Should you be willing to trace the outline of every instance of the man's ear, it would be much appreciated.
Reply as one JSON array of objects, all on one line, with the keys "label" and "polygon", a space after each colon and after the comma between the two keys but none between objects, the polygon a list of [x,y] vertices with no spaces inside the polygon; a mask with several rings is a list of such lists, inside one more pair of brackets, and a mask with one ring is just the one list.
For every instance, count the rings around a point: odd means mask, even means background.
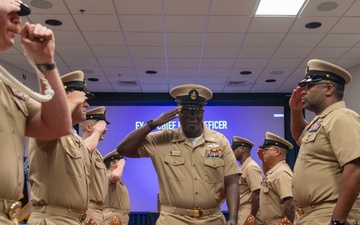
[{"label": "man's ear", "polygon": [[329,83],[330,84],[327,84],[325,93],[328,97],[329,96],[333,94],[335,90],[335,86],[333,84]]},{"label": "man's ear", "polygon": [[93,127],[92,124],[88,123],[88,125],[87,123],[85,127],[87,131],[92,132],[93,131]]}]

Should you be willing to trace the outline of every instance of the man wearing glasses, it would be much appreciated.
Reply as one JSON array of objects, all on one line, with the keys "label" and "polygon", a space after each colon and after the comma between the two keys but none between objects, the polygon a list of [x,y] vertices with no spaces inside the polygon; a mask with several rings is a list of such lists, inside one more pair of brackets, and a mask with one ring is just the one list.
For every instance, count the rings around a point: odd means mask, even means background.
[{"label": "man wearing glasses", "polygon": [[262,218],[267,225],[292,224],[295,217],[295,204],[292,192],[292,172],[286,161],[286,155],[288,150],[293,148],[292,144],[286,140],[270,132],[266,132],[265,139],[263,145],[259,147],[262,151],[262,155],[261,159],[268,169],[261,183],[260,204],[261,214]]},{"label": "man wearing glasses", "polygon": [[[294,170],[293,187],[294,197],[301,210],[301,215],[297,221],[297,225],[318,225],[329,224],[333,225],[360,224],[360,202],[359,198],[360,184],[360,118],[358,114],[351,110],[346,108],[343,98],[345,86],[352,80],[349,72],[338,66],[322,60],[313,59],[308,62],[305,77],[294,90],[289,102],[291,110],[291,131],[294,139],[300,147]],[[308,124],[303,117],[303,108],[315,113],[316,117]]]}]

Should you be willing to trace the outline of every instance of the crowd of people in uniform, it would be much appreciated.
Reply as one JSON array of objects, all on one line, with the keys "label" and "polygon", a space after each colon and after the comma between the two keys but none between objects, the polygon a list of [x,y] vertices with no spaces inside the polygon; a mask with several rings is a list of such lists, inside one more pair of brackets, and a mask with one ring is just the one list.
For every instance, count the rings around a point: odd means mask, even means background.
[{"label": "crowd of people in uniform", "polygon": [[[304,78],[293,91],[289,102],[291,114],[291,135],[300,149],[293,171],[286,163],[286,153],[294,148],[292,143],[271,132],[266,132],[263,142],[257,152],[262,163],[261,168],[251,157],[251,150],[255,144],[244,137],[234,136],[231,144],[224,135],[207,127],[203,120],[206,102],[214,96],[208,88],[195,84],[180,85],[170,91],[178,106],[160,115],[126,136],[115,149],[103,157],[97,148],[99,141],[103,140],[107,130],[106,109],[103,105],[89,110],[88,100],[95,96],[86,89],[83,71],[76,71],[60,76],[54,60],[55,40],[53,32],[43,25],[27,23],[20,29],[20,17],[30,13],[28,6],[17,0],[0,0],[0,51],[5,51],[13,46],[15,36],[18,32],[27,57],[37,72],[41,73],[52,87],[54,94],[51,100],[39,102],[17,90],[6,80],[0,80],[1,107],[0,136],[3,147],[0,153],[0,176],[3,181],[0,185],[0,225],[18,225],[17,218],[21,205],[18,200],[22,193],[24,182],[22,150],[25,136],[29,137],[29,156],[32,212],[28,221],[29,225],[58,224],[126,225],[129,221],[130,206],[129,193],[121,178],[127,157],[135,158],[150,157],[158,176],[159,190],[158,198],[160,214],[156,225],[238,225],[264,224],[269,225],[291,224],[306,225],[351,225],[360,224],[360,115],[346,107],[343,98],[345,86],[351,81],[351,76],[345,69],[323,60],[313,59],[308,62]],[[152,132],[157,127],[163,125],[178,117],[181,125],[176,130],[168,129]],[[304,109],[314,112],[316,116],[309,124],[302,115]],[[219,207],[226,200],[229,217],[225,218]],[[81,138],[74,128],[78,124],[82,132]],[[44,92],[44,84],[39,91]]]}]

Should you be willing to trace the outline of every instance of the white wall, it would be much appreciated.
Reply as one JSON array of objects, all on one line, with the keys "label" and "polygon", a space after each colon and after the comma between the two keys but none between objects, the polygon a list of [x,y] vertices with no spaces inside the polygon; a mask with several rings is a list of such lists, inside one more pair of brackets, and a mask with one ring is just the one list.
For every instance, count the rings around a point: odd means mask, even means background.
[{"label": "white wall", "polygon": [[[0,60],[0,65],[6,69],[11,74],[22,83],[26,85],[28,87],[37,92],[39,91],[39,84],[37,78],[37,77],[35,74],[35,69],[33,74],[27,72],[19,68],[13,66],[7,63]],[[23,75],[25,75],[26,79],[26,80],[23,79]]]},{"label": "white wall", "polygon": [[359,115],[360,113],[360,64],[354,67],[353,67],[348,70],[351,73],[352,77],[352,81],[347,85],[345,87],[344,101],[346,102],[346,106],[351,109],[355,110]]}]

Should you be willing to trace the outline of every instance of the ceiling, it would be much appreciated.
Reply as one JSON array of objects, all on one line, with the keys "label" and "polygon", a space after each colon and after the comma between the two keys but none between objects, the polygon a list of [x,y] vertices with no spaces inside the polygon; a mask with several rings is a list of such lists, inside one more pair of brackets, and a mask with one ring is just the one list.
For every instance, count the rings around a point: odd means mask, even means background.
[{"label": "ceiling", "polygon": [[[49,26],[54,31],[56,39],[56,62],[61,75],[76,70],[83,70],[86,78],[98,78],[97,82],[87,81],[88,89],[93,92],[167,92],[175,86],[187,83],[203,84],[216,93],[276,93],[291,92],[299,80],[303,78],[307,60],[314,58],[323,59],[337,64],[347,69],[360,64],[360,1],[352,0],[311,0],[304,6],[298,16],[290,17],[259,17],[253,16],[260,0],[55,0],[24,0],[33,9],[31,14],[21,20],[44,24],[47,19],[55,19],[62,22],[62,26]],[[33,70],[22,55],[22,49],[18,39],[14,48],[0,55],[0,59],[32,74]],[[316,29],[307,29],[305,25],[311,22],[319,22],[323,25]],[[241,75],[240,71],[250,71],[251,75]],[[156,71],[156,74],[146,74],[148,70]]]}]

